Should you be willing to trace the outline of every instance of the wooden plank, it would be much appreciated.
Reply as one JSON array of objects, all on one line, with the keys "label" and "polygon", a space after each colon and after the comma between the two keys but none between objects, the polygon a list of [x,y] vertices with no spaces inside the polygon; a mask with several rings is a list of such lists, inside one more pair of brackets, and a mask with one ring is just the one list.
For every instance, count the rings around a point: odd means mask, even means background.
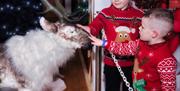
[{"label": "wooden plank", "polygon": [[64,80],[67,87],[68,88],[64,91],[90,91],[90,80],[86,80],[88,79],[87,75],[88,75],[87,71],[83,71],[87,69],[86,68],[84,64],[84,63],[81,62],[85,60],[82,60],[81,56],[79,55],[82,55],[78,53],[80,52],[76,52],[75,56],[70,59],[70,61],[68,61],[68,63],[62,68],[60,68],[60,72],[63,76],[64,74],[64,79],[62,80]]}]

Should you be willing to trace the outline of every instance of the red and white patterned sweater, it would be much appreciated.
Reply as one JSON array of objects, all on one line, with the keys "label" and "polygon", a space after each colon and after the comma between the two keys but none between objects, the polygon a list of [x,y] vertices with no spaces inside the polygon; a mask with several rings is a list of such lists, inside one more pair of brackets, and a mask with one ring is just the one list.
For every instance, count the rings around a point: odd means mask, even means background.
[{"label": "red and white patterned sweater", "polygon": [[[131,41],[132,40],[137,40],[135,39],[139,38],[139,31],[138,29],[141,24],[141,17],[143,16],[143,12],[134,8],[130,6],[127,9],[123,10],[115,8],[112,4],[110,7],[103,9],[89,25],[89,26],[91,30],[91,34],[95,36],[99,35],[101,30],[104,29],[105,34],[108,41],[125,42]],[[104,61],[105,64],[108,65],[115,66],[115,65],[112,60],[112,59],[105,56]],[[128,61],[119,62],[120,65],[123,66],[132,66],[134,62],[126,60]],[[108,44],[107,46],[109,46]]]},{"label": "red and white patterned sweater", "polygon": [[147,42],[146,42],[139,40],[135,40],[137,41],[132,41],[128,43],[110,42],[110,47],[109,45],[108,50],[116,54],[121,55],[136,55],[137,59],[139,63],[139,68],[143,71],[139,73],[137,73],[136,78],[137,80],[142,79],[143,79],[146,81],[146,85],[144,88],[148,91],[175,91],[176,85],[176,60],[171,53],[171,51],[169,47],[168,48],[168,43],[161,43],[152,45],[148,45]]}]

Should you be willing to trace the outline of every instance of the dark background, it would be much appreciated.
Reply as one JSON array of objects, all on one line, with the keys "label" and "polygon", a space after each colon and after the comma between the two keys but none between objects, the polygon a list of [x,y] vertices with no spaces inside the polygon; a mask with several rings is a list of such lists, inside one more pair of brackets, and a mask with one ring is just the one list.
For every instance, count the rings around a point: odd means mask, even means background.
[{"label": "dark background", "polygon": [[[0,43],[2,43],[4,42],[12,36],[17,35],[25,35],[27,32],[36,28],[40,28],[39,23],[39,19],[42,15],[43,16],[47,17],[50,21],[54,22],[58,20],[57,16],[51,12],[43,13],[42,12],[46,9],[40,0],[0,0]],[[75,22],[69,22],[72,23],[77,23],[84,24],[84,25],[89,23],[88,3],[88,0],[71,0],[71,12],[68,17],[68,18],[73,20],[78,19],[78,18],[83,16],[84,17],[80,20]],[[142,9],[147,9],[154,8],[158,7],[169,8],[171,2],[169,1],[171,0],[135,0],[138,7]],[[66,8],[65,4],[65,0],[59,0],[65,8]],[[53,3],[53,0],[48,0],[52,3]],[[177,0],[173,0],[175,1]]]},{"label": "dark background", "polygon": [[[27,32],[36,28],[40,28],[39,22],[39,18],[42,16],[47,16],[48,18],[56,19],[56,16],[52,14],[50,14],[50,12],[45,13],[41,13],[43,12],[45,8],[43,4],[42,4],[40,0],[0,0],[0,43],[2,43],[4,42],[12,36],[17,35],[25,35]],[[72,0],[71,8],[72,12],[74,12],[72,16],[69,16],[70,19],[74,19],[80,17],[80,16],[85,15],[83,19],[79,21],[72,23],[76,23],[87,24],[88,22],[88,16],[87,11],[82,11],[83,8],[86,9],[88,8],[88,4],[87,0],[84,1],[86,2],[82,2],[82,0]],[[60,0],[60,1],[64,6],[64,0]],[[48,1],[52,1],[54,0],[50,0]]]}]

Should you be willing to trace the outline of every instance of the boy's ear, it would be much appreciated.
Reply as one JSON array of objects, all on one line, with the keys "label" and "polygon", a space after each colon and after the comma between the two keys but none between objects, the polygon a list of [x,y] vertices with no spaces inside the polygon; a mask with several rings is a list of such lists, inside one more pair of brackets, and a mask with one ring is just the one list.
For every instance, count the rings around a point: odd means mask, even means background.
[{"label": "boy's ear", "polygon": [[159,34],[157,31],[152,31],[152,38],[156,38]]}]

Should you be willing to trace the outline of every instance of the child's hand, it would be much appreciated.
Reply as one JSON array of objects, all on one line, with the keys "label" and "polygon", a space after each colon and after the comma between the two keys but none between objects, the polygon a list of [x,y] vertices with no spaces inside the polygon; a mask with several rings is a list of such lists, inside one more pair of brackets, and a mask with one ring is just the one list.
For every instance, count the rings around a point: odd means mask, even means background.
[{"label": "child's hand", "polygon": [[102,40],[95,37],[96,36],[91,35],[89,38],[93,41],[90,43],[96,46],[102,46],[102,42],[104,42]]},{"label": "child's hand", "polygon": [[79,24],[76,24],[77,27],[81,28],[90,34],[90,28],[88,26],[84,26]]}]

